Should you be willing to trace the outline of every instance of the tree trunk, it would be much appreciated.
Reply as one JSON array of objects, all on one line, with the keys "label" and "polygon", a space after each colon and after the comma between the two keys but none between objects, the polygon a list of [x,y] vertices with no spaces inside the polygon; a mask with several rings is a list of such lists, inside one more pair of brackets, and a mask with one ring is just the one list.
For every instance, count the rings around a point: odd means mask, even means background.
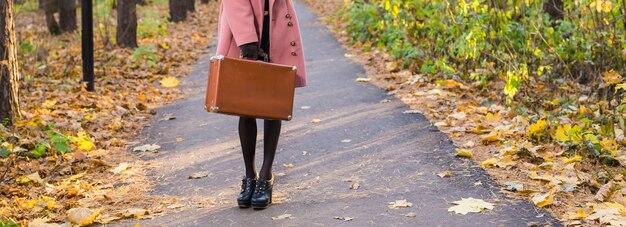
[{"label": "tree trunk", "polygon": [[188,8],[186,4],[187,0],[169,0],[170,12],[170,21],[175,22],[181,22],[185,20],[186,21]]},{"label": "tree trunk", "polygon": [[187,8],[189,12],[195,12],[195,0],[185,0],[187,1],[186,5],[187,3]]},{"label": "tree trunk", "polygon": [[76,8],[77,10],[76,0],[58,0],[59,6],[59,11],[60,19],[59,21],[61,30],[64,32],[72,32],[76,30],[77,28],[77,17]]},{"label": "tree trunk", "polygon": [[208,4],[209,2],[209,0],[201,0],[201,3],[204,4]]},{"label": "tree trunk", "polygon": [[4,120],[6,119],[9,125],[13,124],[17,118],[20,118],[20,113],[18,97],[18,68],[15,31],[13,13],[13,1],[8,1],[0,1],[0,119]]},{"label": "tree trunk", "polygon": [[122,0],[118,0],[117,3],[117,23],[118,21],[116,38],[118,46],[132,48],[137,47],[137,26],[136,5],[135,1]]},{"label": "tree trunk", "polygon": [[550,16],[552,22],[554,22],[558,20],[562,20],[564,17],[564,8],[563,1],[561,0],[545,0],[543,8],[545,12],[547,12]]},{"label": "tree trunk", "polygon": [[58,24],[54,15],[58,10],[57,0],[44,0],[44,4],[45,16],[46,21],[49,32],[54,35],[58,35],[61,34],[61,30]]}]

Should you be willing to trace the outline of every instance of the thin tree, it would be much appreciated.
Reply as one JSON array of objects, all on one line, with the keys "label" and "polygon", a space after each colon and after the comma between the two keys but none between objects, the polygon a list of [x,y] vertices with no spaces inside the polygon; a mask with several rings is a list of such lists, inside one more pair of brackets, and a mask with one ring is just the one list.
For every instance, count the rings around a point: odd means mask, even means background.
[{"label": "thin tree", "polygon": [[77,28],[77,15],[76,11],[77,7],[76,0],[58,0],[59,8],[59,21],[60,27],[63,32],[72,32],[76,30]]},{"label": "thin tree", "polygon": [[13,1],[0,1],[0,117],[3,121],[6,119],[8,124],[12,125],[16,119],[20,117],[20,113],[18,97],[18,88],[17,80],[18,68],[16,44],[16,38],[14,25],[13,8]]},{"label": "thin tree", "polygon": [[170,21],[175,22],[181,22],[186,20],[188,11],[187,0],[169,0],[170,14]]},{"label": "thin tree", "polygon": [[189,12],[195,12],[195,0],[185,0],[187,1],[186,5],[187,3],[187,8]]},{"label": "thin tree", "polygon": [[58,7],[57,0],[44,0],[44,4],[45,16],[47,26],[50,33],[54,35],[58,35],[61,34],[61,30],[54,15],[58,10]]},{"label": "thin tree", "polygon": [[118,0],[117,3],[117,32],[116,36],[117,44],[122,47],[127,47],[132,48],[137,47],[137,26],[136,5],[136,1]]}]

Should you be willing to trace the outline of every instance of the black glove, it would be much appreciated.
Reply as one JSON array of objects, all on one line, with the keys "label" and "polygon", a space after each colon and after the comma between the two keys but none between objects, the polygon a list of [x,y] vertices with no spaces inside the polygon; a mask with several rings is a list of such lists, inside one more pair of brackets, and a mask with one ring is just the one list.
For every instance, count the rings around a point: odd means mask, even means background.
[{"label": "black glove", "polygon": [[247,59],[253,60],[257,60],[259,55],[259,49],[257,41],[252,43],[245,44],[241,46],[240,47],[241,53],[241,57]]}]

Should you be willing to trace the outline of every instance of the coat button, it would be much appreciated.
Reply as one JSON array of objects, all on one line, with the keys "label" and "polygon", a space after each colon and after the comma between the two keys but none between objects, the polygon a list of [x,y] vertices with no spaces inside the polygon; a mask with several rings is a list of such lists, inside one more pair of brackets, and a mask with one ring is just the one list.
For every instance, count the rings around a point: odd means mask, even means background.
[{"label": "coat button", "polygon": [[284,16],[288,19],[291,19],[291,15],[289,13]]},{"label": "coat button", "polygon": [[289,21],[287,25],[290,27],[294,26],[293,25],[293,24],[290,20],[290,23]]},{"label": "coat button", "polygon": [[291,41],[290,44],[292,46],[296,46],[296,42],[295,41]]},{"label": "coat button", "polygon": [[291,52],[292,57],[293,56],[297,56],[297,53],[295,52]]}]

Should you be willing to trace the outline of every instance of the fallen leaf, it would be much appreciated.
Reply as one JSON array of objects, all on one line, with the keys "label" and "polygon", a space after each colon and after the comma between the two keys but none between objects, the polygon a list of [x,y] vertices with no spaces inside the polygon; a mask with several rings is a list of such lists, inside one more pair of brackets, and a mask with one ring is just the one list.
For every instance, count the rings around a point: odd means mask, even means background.
[{"label": "fallen leaf", "polygon": [[166,77],[160,80],[161,87],[162,86],[166,88],[172,88],[177,87],[179,86],[179,82],[177,78],[173,77],[169,76],[171,77]]},{"label": "fallen leaf", "polygon": [[350,189],[355,190],[359,188],[360,186],[358,182],[354,181],[352,182],[351,182],[349,190]]},{"label": "fallen leaf", "polygon": [[280,215],[275,217],[271,217],[272,220],[278,220],[291,219],[293,218],[292,214],[282,214],[284,215]]},{"label": "fallen leaf", "polygon": [[457,148],[456,150],[458,158],[459,157],[463,157],[472,158],[473,156],[473,155],[472,151],[467,149],[463,149]]},{"label": "fallen leaf", "polygon": [[487,167],[495,165],[497,163],[497,159],[495,158],[490,158],[486,160],[479,165],[483,168],[487,168]]},{"label": "fallen leaf", "polygon": [[340,142],[344,143],[349,143],[352,141],[349,139],[345,139]]},{"label": "fallen leaf", "polygon": [[133,148],[134,153],[135,152],[154,152],[161,148],[162,147],[156,144],[146,144]]},{"label": "fallen leaf", "polygon": [[439,127],[445,127],[449,125],[445,122],[441,121],[439,122],[437,122],[432,125]]},{"label": "fallen leaf", "polygon": [[392,209],[407,208],[412,206],[412,203],[408,202],[405,198],[405,200],[397,200],[393,202],[389,202],[389,203],[388,207]]},{"label": "fallen leaf", "polygon": [[614,70],[611,70],[603,73],[603,78],[602,78],[607,86],[613,85],[618,83],[621,81],[622,77],[618,72]]},{"label": "fallen leaf", "polygon": [[118,174],[126,170],[131,167],[131,164],[127,163],[128,162],[125,162],[121,163],[115,168],[111,170],[110,171],[115,174]]},{"label": "fallen leaf", "polygon": [[575,157],[568,158],[564,158],[563,162],[566,164],[569,164],[574,162],[578,162],[582,161],[582,156],[578,155],[573,156]]},{"label": "fallen leaf", "polygon": [[186,140],[185,139],[181,137],[180,137],[176,138],[177,143],[178,142],[182,142]]},{"label": "fallen leaf", "polygon": [[94,220],[99,216],[101,211],[99,210],[93,210],[86,208],[73,208],[67,211],[69,221],[77,225],[81,226],[85,226],[93,224]]},{"label": "fallen leaf", "polygon": [[42,184],[44,183],[38,172],[33,173],[28,175],[25,175],[17,179],[18,183],[21,184],[26,184],[32,182],[40,184]]},{"label": "fallen leaf", "polygon": [[319,119],[313,119],[312,118],[311,123],[318,123],[322,121]]},{"label": "fallen leaf", "polygon": [[613,189],[615,182],[612,180],[610,181],[599,188],[594,197],[595,200],[602,202],[604,202],[610,198],[611,197],[609,197],[614,188]]},{"label": "fallen leaf", "polygon": [[471,148],[475,146],[475,143],[472,141],[467,141],[466,143],[461,146],[464,148]]},{"label": "fallen leaf", "polygon": [[444,171],[440,173],[439,173],[436,175],[442,178],[445,178],[453,176],[452,172],[449,170],[445,170],[447,171]]},{"label": "fallen leaf", "polygon": [[185,207],[185,205],[178,203],[174,204],[173,204],[166,207],[168,209],[176,209]]},{"label": "fallen leaf", "polygon": [[207,177],[211,174],[210,173],[209,171],[200,171],[202,172],[198,172],[191,174],[189,177],[188,175],[188,179],[198,179],[202,178]]},{"label": "fallen leaf", "polygon": [[422,112],[418,110],[407,110],[402,113],[406,114],[422,114]]},{"label": "fallen leaf", "polygon": [[404,216],[409,217],[413,218],[417,216],[418,215],[414,212],[409,212],[411,213],[408,213]]},{"label": "fallen leaf", "polygon": [[481,138],[481,142],[484,144],[487,144],[492,142],[496,142],[500,140],[500,137],[498,132],[496,131],[492,131],[487,135],[486,135]]},{"label": "fallen leaf", "polygon": [[354,219],[353,217],[341,217],[335,216],[334,219],[346,221],[350,221]]},{"label": "fallen leaf", "polygon": [[522,191],[524,189],[523,185],[518,183],[512,182],[506,182],[505,185],[505,189],[508,191],[514,191],[512,192],[518,191]]},{"label": "fallen leaf", "polygon": [[554,197],[552,193],[551,192],[547,192],[549,193],[541,194],[539,193],[532,197],[531,199],[535,205],[541,208],[551,205],[552,205]]},{"label": "fallen leaf", "polygon": [[122,217],[129,218],[141,218],[145,216],[145,215],[149,215],[149,211],[145,209],[139,208],[131,208],[124,210],[121,215]]},{"label": "fallen leaf", "polygon": [[582,209],[580,209],[575,212],[566,214],[565,217],[566,218],[572,220],[582,219],[588,217],[589,215]]},{"label": "fallen leaf", "polygon": [[463,120],[467,118],[467,114],[463,112],[459,112],[455,113],[448,116],[457,120]]},{"label": "fallen leaf", "polygon": [[291,163],[287,163],[289,164],[283,164],[284,167],[289,168],[293,168],[295,165]]},{"label": "fallen leaf", "polygon": [[447,210],[450,212],[456,212],[454,213],[459,214],[466,215],[467,213],[474,212],[480,212],[483,210],[488,209],[490,210],[494,208],[494,204],[483,201],[485,200],[480,199],[476,199],[469,197],[471,198],[462,198],[462,200],[461,200],[453,202],[451,203],[456,205],[451,207]]},{"label": "fallen leaf", "polygon": [[358,78],[354,81],[359,82],[367,82],[371,81],[371,78]]}]

